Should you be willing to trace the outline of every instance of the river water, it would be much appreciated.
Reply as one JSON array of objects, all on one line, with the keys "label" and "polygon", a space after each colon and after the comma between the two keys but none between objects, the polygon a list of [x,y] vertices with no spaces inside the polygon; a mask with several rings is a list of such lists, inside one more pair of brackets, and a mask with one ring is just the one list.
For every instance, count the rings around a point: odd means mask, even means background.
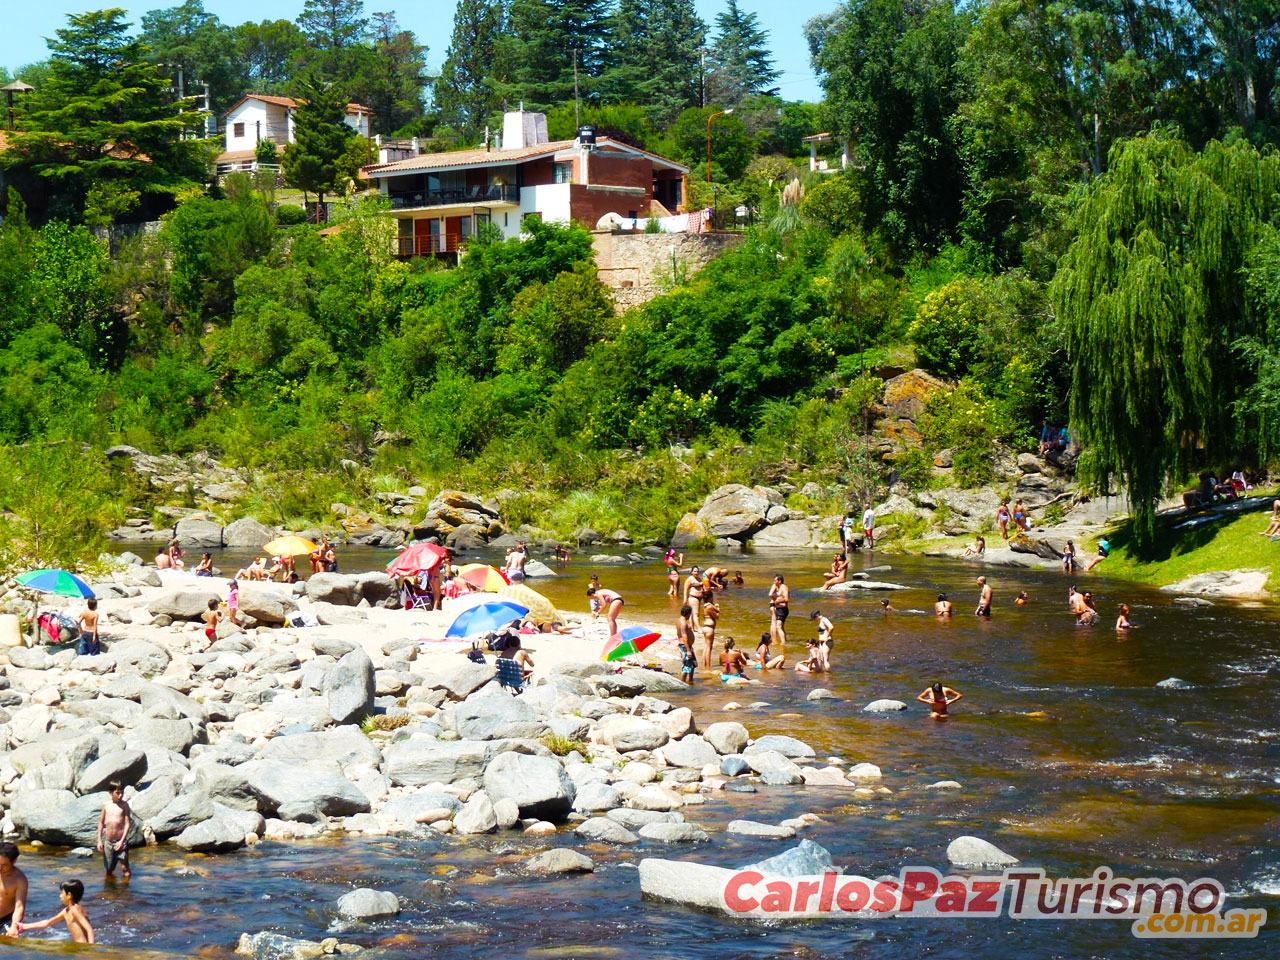
[{"label": "river water", "polygon": [[[728,688],[704,675],[684,702],[704,722],[739,719],[756,735],[787,732],[812,744],[820,754],[879,764],[892,795],[854,802],[847,790],[761,787],[758,794],[716,794],[686,814],[717,834],[709,846],[611,848],[558,839],[588,853],[598,865],[591,876],[543,880],[522,876],[518,863],[545,845],[506,835],[462,841],[447,837],[274,844],[222,857],[179,857],[170,846],[136,851],[134,881],[104,888],[95,863],[45,851],[21,860],[32,879],[32,915],[56,910],[55,882],[81,875],[100,940],[118,947],[208,958],[229,957],[240,932],[266,929],[316,940],[335,932],[331,903],[355,885],[396,891],[406,910],[397,918],[337,934],[365,945],[383,945],[387,956],[693,958],[869,957],[1253,957],[1280,942],[1267,926],[1258,941],[1155,942],[1134,940],[1125,921],[877,920],[761,926],[640,899],[635,863],[645,856],[666,856],[736,866],[779,852],[791,843],[727,837],[717,831],[737,816],[771,822],[812,810],[823,820],[806,832],[849,871],[876,877],[916,863],[946,871],[945,847],[958,834],[980,835],[1053,876],[1086,876],[1103,864],[1126,876],[1216,877],[1233,896],[1231,905],[1280,909],[1280,767],[1280,704],[1273,687],[1280,670],[1280,609],[1267,605],[1177,606],[1164,594],[1098,575],[1078,575],[1104,614],[1098,627],[1078,628],[1067,612],[1064,575],[877,554],[853,564],[889,563],[893,571],[873,576],[910,587],[893,593],[818,595],[824,556],[778,553],[718,559],[743,572],[747,584],[724,594],[721,633],[750,641],[768,627],[766,591],[775,570],[792,584],[791,659],[813,632],[806,615],[818,606],[836,623],[835,672],[819,678],[791,671],[766,674],[759,686]],[[565,609],[582,610],[590,572],[627,598],[626,615],[670,623],[675,615],[660,562],[598,569],[577,558],[562,577],[534,585]],[[932,722],[914,696],[936,678],[966,695],[947,723]],[[996,591],[991,621],[972,617],[979,573],[989,574]],[[350,550],[341,557],[346,571],[382,567],[392,552]],[[860,712],[865,703],[883,696],[912,702],[912,710],[884,716]],[[927,612],[939,591],[956,599],[956,616],[942,624]],[[1129,602],[1136,629],[1121,637],[1111,627],[1119,602]],[[1174,675],[1194,685],[1186,690],[1158,689],[1155,683]],[[808,702],[807,692],[820,684],[842,699]],[[960,792],[922,789],[943,778],[961,782]],[[217,558],[224,569],[242,561],[229,553]],[[884,615],[878,601],[887,595],[897,610]],[[1016,608],[1011,600],[1024,589],[1031,602]],[[731,699],[748,709],[720,713]]]}]

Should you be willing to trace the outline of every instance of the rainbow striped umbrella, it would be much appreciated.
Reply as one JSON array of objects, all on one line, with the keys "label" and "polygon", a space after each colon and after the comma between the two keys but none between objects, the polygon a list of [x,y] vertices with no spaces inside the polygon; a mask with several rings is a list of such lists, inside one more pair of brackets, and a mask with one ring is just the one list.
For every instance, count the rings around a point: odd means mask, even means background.
[{"label": "rainbow striped umbrella", "polygon": [[606,644],[602,656],[605,661],[617,660],[627,656],[639,653],[660,639],[660,634],[643,627],[635,626],[625,628],[612,636]]},{"label": "rainbow striped umbrella", "polygon": [[19,584],[37,591],[68,597],[91,598],[95,596],[91,588],[80,578],[64,570],[58,569],[38,569],[19,574],[16,578]]}]

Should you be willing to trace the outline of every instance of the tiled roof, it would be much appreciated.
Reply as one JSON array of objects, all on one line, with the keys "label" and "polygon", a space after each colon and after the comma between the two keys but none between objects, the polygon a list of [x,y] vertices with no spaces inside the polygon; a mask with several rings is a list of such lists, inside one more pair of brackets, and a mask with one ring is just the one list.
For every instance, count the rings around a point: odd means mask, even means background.
[{"label": "tiled roof", "polygon": [[573,147],[574,140],[564,140],[545,143],[523,148],[508,150],[497,150],[475,149],[422,155],[385,164],[374,165],[364,168],[368,173],[384,173],[448,168],[484,164],[506,164],[525,161]]},{"label": "tiled roof", "polygon": [[215,163],[225,163],[253,159],[256,157],[256,150],[240,150],[238,151],[224,151],[215,158]]}]

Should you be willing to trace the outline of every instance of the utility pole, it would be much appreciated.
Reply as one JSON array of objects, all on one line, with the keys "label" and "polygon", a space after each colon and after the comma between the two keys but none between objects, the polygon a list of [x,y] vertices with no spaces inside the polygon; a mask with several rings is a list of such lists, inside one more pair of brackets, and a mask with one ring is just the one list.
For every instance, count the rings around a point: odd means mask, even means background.
[{"label": "utility pole", "polygon": [[705,63],[706,57],[706,47],[700,49],[700,107],[705,108],[706,104],[706,67]]},{"label": "utility pole", "polygon": [[575,136],[577,128],[580,126],[580,110],[579,87],[577,57],[578,51],[576,47],[572,51],[574,82],[575,131]]}]

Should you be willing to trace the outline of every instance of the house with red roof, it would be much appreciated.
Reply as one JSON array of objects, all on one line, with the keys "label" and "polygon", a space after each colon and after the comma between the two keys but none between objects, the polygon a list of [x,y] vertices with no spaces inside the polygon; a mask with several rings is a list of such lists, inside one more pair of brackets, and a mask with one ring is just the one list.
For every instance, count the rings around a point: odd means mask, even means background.
[{"label": "house with red roof", "polygon": [[[299,102],[293,98],[249,93],[224,114],[225,138],[224,150],[216,159],[216,173],[223,174],[238,171],[250,171],[255,169],[255,151],[259,142],[268,141],[282,148],[294,142],[294,118]],[[344,120],[355,132],[367,138],[371,137],[370,123],[373,111],[369,107],[356,103],[348,103]]]},{"label": "house with red roof", "polygon": [[494,225],[507,237],[518,237],[524,220],[532,216],[558,223],[578,222],[593,229],[608,214],[631,219],[668,216],[684,203],[685,166],[622,141],[597,135],[585,126],[574,140],[550,141],[545,115],[521,110],[505,113],[501,145],[441,153],[423,154],[363,168],[362,175],[388,199],[398,226],[397,250],[401,256],[456,255],[483,222]]}]

